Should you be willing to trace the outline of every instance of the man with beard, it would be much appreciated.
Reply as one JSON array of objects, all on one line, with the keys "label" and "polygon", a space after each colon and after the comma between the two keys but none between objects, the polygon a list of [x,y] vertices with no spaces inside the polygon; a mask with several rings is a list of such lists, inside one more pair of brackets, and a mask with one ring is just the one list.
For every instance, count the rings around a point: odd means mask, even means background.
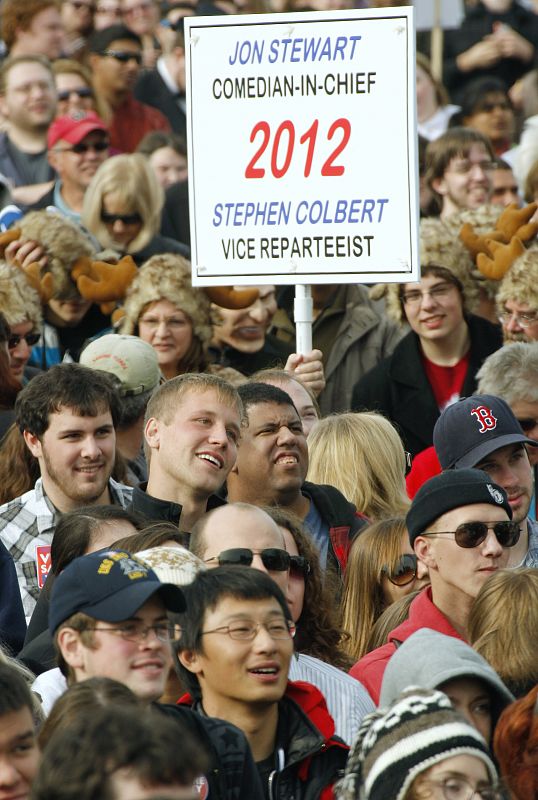
[{"label": "man with beard", "polygon": [[50,186],[49,182],[53,177],[53,170],[47,159],[47,131],[56,110],[56,92],[54,78],[50,64],[43,55],[22,55],[7,59],[0,70],[0,111],[7,123],[6,130],[0,133],[0,172],[13,183],[12,197],[20,205],[28,205],[37,200]]},{"label": "man with beard", "polygon": [[38,461],[41,475],[33,489],[0,507],[0,538],[14,559],[26,617],[31,616],[50,561],[50,547],[58,514],[83,506],[115,503],[125,506],[130,501],[131,489],[110,479],[115,457],[115,428],[120,412],[119,397],[110,380],[105,374],[72,363],[54,367],[33,379],[18,395],[15,408],[16,422],[32,455]]},{"label": "man with beard", "polygon": [[95,31],[89,39],[90,62],[96,94],[102,97],[111,109],[112,117],[110,124],[110,145],[113,150],[128,153],[133,152],[144,135],[154,130],[171,131],[170,124],[166,117],[157,109],[137,101],[132,93],[139,74],[142,61],[142,44],[139,36],[123,25],[113,25],[103,30]]},{"label": "man with beard", "polygon": [[465,398],[445,409],[435,426],[433,436],[435,449],[443,470],[474,467],[487,473],[493,481],[506,491],[514,522],[520,523],[521,534],[519,540],[511,549],[507,567],[538,567],[538,524],[528,517],[533,493],[533,474],[526,446],[537,447],[538,443],[525,435],[513,412],[504,400],[493,395],[485,394]]}]

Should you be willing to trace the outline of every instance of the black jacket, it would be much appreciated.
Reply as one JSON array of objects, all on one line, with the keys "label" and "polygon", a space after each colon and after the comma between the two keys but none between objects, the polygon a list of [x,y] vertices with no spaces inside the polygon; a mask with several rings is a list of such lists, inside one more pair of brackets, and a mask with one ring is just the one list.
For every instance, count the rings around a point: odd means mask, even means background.
[{"label": "black jacket", "polygon": [[175,719],[197,738],[205,748],[209,757],[209,769],[205,776],[209,785],[208,800],[263,800],[263,792],[258,772],[254,762],[250,748],[243,732],[231,723],[219,719],[202,716],[184,705],[153,704],[155,708]]},{"label": "black jacket", "polygon": [[232,367],[244,375],[249,376],[262,369],[284,367],[288,357],[294,350],[290,345],[267,333],[263,347],[259,351],[252,353],[245,353],[225,345],[223,349],[210,346],[209,351],[212,361],[226,367]]},{"label": "black jacket", "polygon": [[[404,446],[413,456],[433,444],[433,429],[440,414],[431,386],[422,365],[419,336],[411,330],[397,345],[392,355],[383,361],[361,379],[354,387],[352,398],[352,411],[373,410],[381,412],[395,424],[404,442]],[[463,397],[472,395],[476,389],[476,374],[485,359],[502,346],[502,332],[500,327],[480,317],[469,315],[467,320],[471,339],[469,365],[461,393]]]},{"label": "black jacket", "polygon": [[362,514],[358,513],[355,506],[345,498],[343,494],[336,488],[330,485],[320,485],[306,481],[301,488],[301,493],[314,503],[323,520],[329,525],[328,566],[332,567],[341,577],[344,573],[351,544],[358,533],[368,524],[367,520]]},{"label": "black jacket", "polygon": [[147,71],[142,71],[134,87],[134,96],[139,101],[156,108],[166,116],[174,132],[186,137],[186,113],[178,103],[179,94],[173,93],[164,82],[158,70],[155,68]]},{"label": "black jacket", "polygon": [[512,28],[537,48],[538,44],[538,16],[514,2],[509,10],[503,13],[495,13],[488,11],[482,3],[467,9],[464,20],[459,28],[445,32],[444,41],[444,53],[443,82],[448,90],[453,102],[459,103],[468,84],[477,78],[488,77],[495,77],[504,81],[508,88],[536,65],[536,57],[529,63],[516,58],[504,58],[494,64],[482,69],[476,69],[463,74],[456,65],[456,57],[466,51],[492,33],[495,24],[503,24]]},{"label": "black jacket", "polygon": [[[134,487],[131,502],[127,509],[143,515],[150,520],[155,521],[167,521],[179,526],[182,506],[174,502],[159,499],[147,494],[147,483],[140,483],[138,486]],[[226,503],[226,500],[216,495],[211,495],[208,500],[207,507],[207,511],[217,507]]]}]

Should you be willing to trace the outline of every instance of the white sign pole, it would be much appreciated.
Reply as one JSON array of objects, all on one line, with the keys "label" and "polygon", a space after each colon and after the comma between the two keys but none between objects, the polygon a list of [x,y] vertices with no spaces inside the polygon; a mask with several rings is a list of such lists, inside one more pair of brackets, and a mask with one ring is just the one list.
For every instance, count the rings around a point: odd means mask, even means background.
[{"label": "white sign pole", "polygon": [[306,354],[312,350],[312,333],[313,311],[313,304],[310,285],[296,285],[295,289],[294,310],[294,314],[296,333],[296,352],[299,354]]}]

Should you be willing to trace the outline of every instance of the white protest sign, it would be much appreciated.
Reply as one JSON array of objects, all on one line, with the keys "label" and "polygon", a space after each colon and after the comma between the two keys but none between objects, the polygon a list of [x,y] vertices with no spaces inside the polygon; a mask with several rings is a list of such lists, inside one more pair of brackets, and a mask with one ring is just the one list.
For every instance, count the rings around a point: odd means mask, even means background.
[{"label": "white protest sign", "polygon": [[278,283],[291,284],[407,281],[418,280],[418,170],[415,110],[414,33],[411,7],[395,9],[197,18],[185,18],[190,215],[193,283],[200,286]]}]

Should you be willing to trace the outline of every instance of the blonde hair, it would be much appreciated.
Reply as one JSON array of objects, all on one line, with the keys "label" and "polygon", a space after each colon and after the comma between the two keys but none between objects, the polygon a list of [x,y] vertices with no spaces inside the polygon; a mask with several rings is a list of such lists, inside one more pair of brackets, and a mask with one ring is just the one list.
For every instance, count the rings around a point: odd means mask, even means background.
[{"label": "blonde hair", "polygon": [[243,405],[236,388],[220,377],[206,373],[189,373],[175,377],[158,387],[150,399],[146,409],[145,421],[154,418],[162,421],[167,425],[171,423],[184,396],[190,392],[202,393],[206,391],[214,391],[217,395],[219,402],[237,408],[241,418],[243,417]]},{"label": "blonde hair", "polygon": [[125,213],[138,213],[142,220],[142,226],[140,231],[127,247],[127,253],[136,253],[148,244],[157,233],[160,227],[161,212],[164,202],[164,192],[147,160],[143,155],[135,153],[118,155],[108,159],[98,168],[85,193],[82,216],[82,222],[97,239],[103,248],[118,248],[101,218],[104,197],[108,194],[115,194],[125,206]]},{"label": "blonde hair", "polygon": [[511,300],[523,304],[528,304],[538,309],[538,282],[537,278],[538,264],[538,245],[533,245],[514,262],[500,283],[497,295],[497,308],[500,313],[503,309],[506,302]]},{"label": "blonde hair", "polygon": [[314,483],[329,484],[339,489],[347,499],[354,503],[358,511],[375,520],[406,513],[410,503],[405,487],[406,456],[401,439],[392,423],[378,412],[348,413],[329,415],[316,423],[308,439],[309,461],[308,479]]},{"label": "blonde hair", "polygon": [[381,581],[385,567],[391,568],[398,560],[402,552],[402,539],[406,531],[405,521],[403,517],[396,517],[375,523],[360,533],[351,545],[344,581],[342,628],[350,634],[349,638],[341,643],[355,662],[368,652],[367,646],[374,624],[384,611],[384,597]]},{"label": "blonde hair", "polygon": [[150,304],[163,300],[167,300],[188,316],[193,328],[193,341],[181,364],[177,365],[178,372],[203,371],[207,365],[206,353],[212,336],[212,319],[211,304],[205,292],[192,286],[190,263],[180,255],[163,254],[151,257],[142,266],[128,289],[123,308],[126,316],[121,320],[120,332],[124,334],[139,335],[138,330],[139,319]]},{"label": "blonde hair", "polygon": [[538,570],[529,568],[499,570],[484,583],[472,605],[467,628],[468,639],[474,649],[486,659],[514,694],[521,694],[521,687],[528,687],[538,683]]}]

